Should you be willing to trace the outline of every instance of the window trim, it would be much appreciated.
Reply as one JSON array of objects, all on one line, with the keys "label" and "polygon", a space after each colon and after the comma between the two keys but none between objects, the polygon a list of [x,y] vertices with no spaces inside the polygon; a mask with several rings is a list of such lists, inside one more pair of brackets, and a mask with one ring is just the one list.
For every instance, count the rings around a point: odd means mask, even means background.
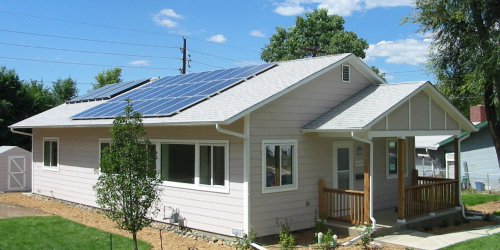
[{"label": "window trim", "polygon": [[[60,171],[60,147],[59,138],[57,137],[43,137],[42,148],[42,162],[43,170],[53,171],[58,172]],[[45,142],[47,141],[54,142],[54,140],[57,144],[57,166],[46,166],[45,163]]]},{"label": "window trim", "polygon": [[100,167],[101,159],[101,155],[102,149],[101,144],[104,143],[109,143],[109,145],[112,141],[112,139],[110,138],[99,138],[98,151],[98,165],[97,167],[99,175],[103,174]]},{"label": "window trim", "polygon": [[[157,163],[156,168],[158,173],[161,174],[161,152],[160,152],[162,144],[186,144],[195,146],[195,170],[194,183],[183,183],[171,181],[163,181],[161,185],[167,187],[171,187],[188,189],[195,190],[215,192],[220,193],[229,193],[230,182],[229,179],[229,145],[230,147],[229,140],[173,140],[155,139],[150,141],[152,145],[156,145],[157,155]],[[224,161],[225,165],[224,172],[224,186],[212,185],[200,184],[200,146],[208,146],[206,145],[217,146],[224,146],[224,157],[225,157]]]},{"label": "window trim", "polygon": [[[262,194],[273,193],[298,190],[298,139],[291,139],[289,140],[262,140],[261,145],[261,186]],[[266,187],[267,178],[266,171],[267,166],[266,161],[266,147],[270,145],[291,146],[293,147],[292,170],[293,182],[291,185],[268,187]]]},{"label": "window trim", "polygon": [[[389,163],[388,158],[389,146],[389,142],[398,142],[398,138],[386,138],[385,145],[385,151],[386,171],[386,179],[396,179],[398,178],[398,174],[389,174]],[[405,146],[404,144],[405,166],[405,178],[408,177],[408,151],[407,146],[408,144],[406,138],[404,141]]]},{"label": "window trim", "polygon": [[[350,65],[344,64],[342,64],[341,67],[341,76],[342,82],[349,83],[350,81]],[[345,81],[344,78],[344,67],[347,67],[348,71],[347,78],[349,80]]]}]

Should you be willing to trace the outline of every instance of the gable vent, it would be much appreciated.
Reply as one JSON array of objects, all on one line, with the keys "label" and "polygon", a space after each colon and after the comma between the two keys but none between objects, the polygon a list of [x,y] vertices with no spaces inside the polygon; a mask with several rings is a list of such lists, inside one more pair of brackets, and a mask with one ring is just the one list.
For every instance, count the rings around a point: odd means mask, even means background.
[{"label": "gable vent", "polygon": [[342,82],[350,82],[350,66],[348,65],[342,65]]}]

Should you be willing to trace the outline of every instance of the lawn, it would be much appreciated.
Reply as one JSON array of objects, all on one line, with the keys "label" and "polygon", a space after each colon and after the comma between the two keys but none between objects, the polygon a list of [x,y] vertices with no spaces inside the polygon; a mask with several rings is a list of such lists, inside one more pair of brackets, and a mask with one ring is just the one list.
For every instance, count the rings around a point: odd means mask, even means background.
[{"label": "lawn", "polygon": [[[55,216],[35,216],[31,217],[24,217],[0,219],[0,249],[70,249],[74,250],[101,249],[110,249],[110,233],[109,233]],[[112,249],[133,249],[133,244],[132,239],[119,235],[112,235]],[[151,245],[145,242],[138,241],[138,245],[139,249],[150,249]]]},{"label": "lawn", "polygon": [[450,246],[442,249],[443,250],[469,250],[473,249],[490,250],[499,250],[500,234],[495,234],[490,236],[470,240]]},{"label": "lawn", "polygon": [[477,193],[462,193],[462,203],[463,203],[468,206],[473,206],[493,201],[500,200],[500,195],[479,194]]}]

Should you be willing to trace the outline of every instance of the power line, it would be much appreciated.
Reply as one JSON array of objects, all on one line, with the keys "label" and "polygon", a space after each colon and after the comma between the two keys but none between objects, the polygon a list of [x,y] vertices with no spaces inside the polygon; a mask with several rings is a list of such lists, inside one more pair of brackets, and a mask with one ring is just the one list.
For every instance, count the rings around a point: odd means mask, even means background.
[{"label": "power line", "polygon": [[96,42],[106,43],[117,44],[127,45],[140,46],[148,47],[169,48],[173,48],[177,49],[180,47],[168,46],[155,45],[147,44],[140,44],[132,43],[120,42],[110,41],[91,39],[84,38],[80,38],[61,36],[44,34],[36,33],[25,32],[8,30],[0,29],[0,31],[5,32],[22,34],[31,35],[42,36],[47,37],[58,38],[67,39],[78,40]]},{"label": "power line", "polygon": [[258,51],[252,50],[239,47],[222,44],[214,42],[196,38],[190,37],[159,32],[148,31],[132,29],[105,25],[91,23],[75,21],[55,18],[38,16],[19,13],[0,10],[0,13],[4,13],[8,14],[24,16],[33,18],[37,18],[56,21],[64,22],[73,23],[92,26],[99,27],[114,29],[128,31],[153,34],[160,35],[164,35],[178,37],[185,37],[190,39],[204,42],[214,44],[220,46],[252,52],[261,53]]},{"label": "power line", "polygon": [[246,62],[240,61],[235,60],[219,56],[206,53],[194,50],[190,50],[188,51],[193,52],[209,56],[217,58],[226,60],[240,63],[250,65],[254,65],[254,64]]},{"label": "power line", "polygon": [[91,51],[81,50],[67,49],[50,47],[46,47],[29,45],[16,44],[6,43],[0,42],[0,44],[5,45],[23,47],[33,48],[42,49],[56,50],[63,51],[75,52],[84,53],[90,53],[97,54],[112,55],[123,56],[144,57],[154,58],[167,59],[173,59],[180,60],[180,58],[168,57],[159,56],[143,55],[125,54],[117,53],[103,52]]},{"label": "power line", "polygon": [[28,61],[41,62],[51,63],[66,64],[82,65],[91,66],[103,66],[107,67],[124,68],[146,69],[165,70],[177,70],[179,69],[166,68],[146,67],[140,67],[124,65],[124,66],[109,65],[103,64],[96,64],[84,63],[68,62],[56,61],[44,60],[34,59],[18,58],[10,57],[0,56],[0,58],[16,60]]}]

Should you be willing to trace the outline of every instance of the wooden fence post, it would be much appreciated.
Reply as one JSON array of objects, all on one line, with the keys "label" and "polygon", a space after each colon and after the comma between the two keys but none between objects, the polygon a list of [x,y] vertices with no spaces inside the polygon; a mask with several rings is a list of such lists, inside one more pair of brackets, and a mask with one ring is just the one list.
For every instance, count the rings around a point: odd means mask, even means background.
[{"label": "wooden fence post", "polygon": [[318,218],[319,218],[325,214],[325,204],[324,193],[325,181],[324,179],[320,179],[318,185],[318,195],[319,193],[318,201],[319,205],[318,210]]},{"label": "wooden fence post", "polygon": [[413,180],[413,184],[414,186],[419,184],[418,181],[418,170],[416,169],[413,170],[413,176],[412,174]]}]

